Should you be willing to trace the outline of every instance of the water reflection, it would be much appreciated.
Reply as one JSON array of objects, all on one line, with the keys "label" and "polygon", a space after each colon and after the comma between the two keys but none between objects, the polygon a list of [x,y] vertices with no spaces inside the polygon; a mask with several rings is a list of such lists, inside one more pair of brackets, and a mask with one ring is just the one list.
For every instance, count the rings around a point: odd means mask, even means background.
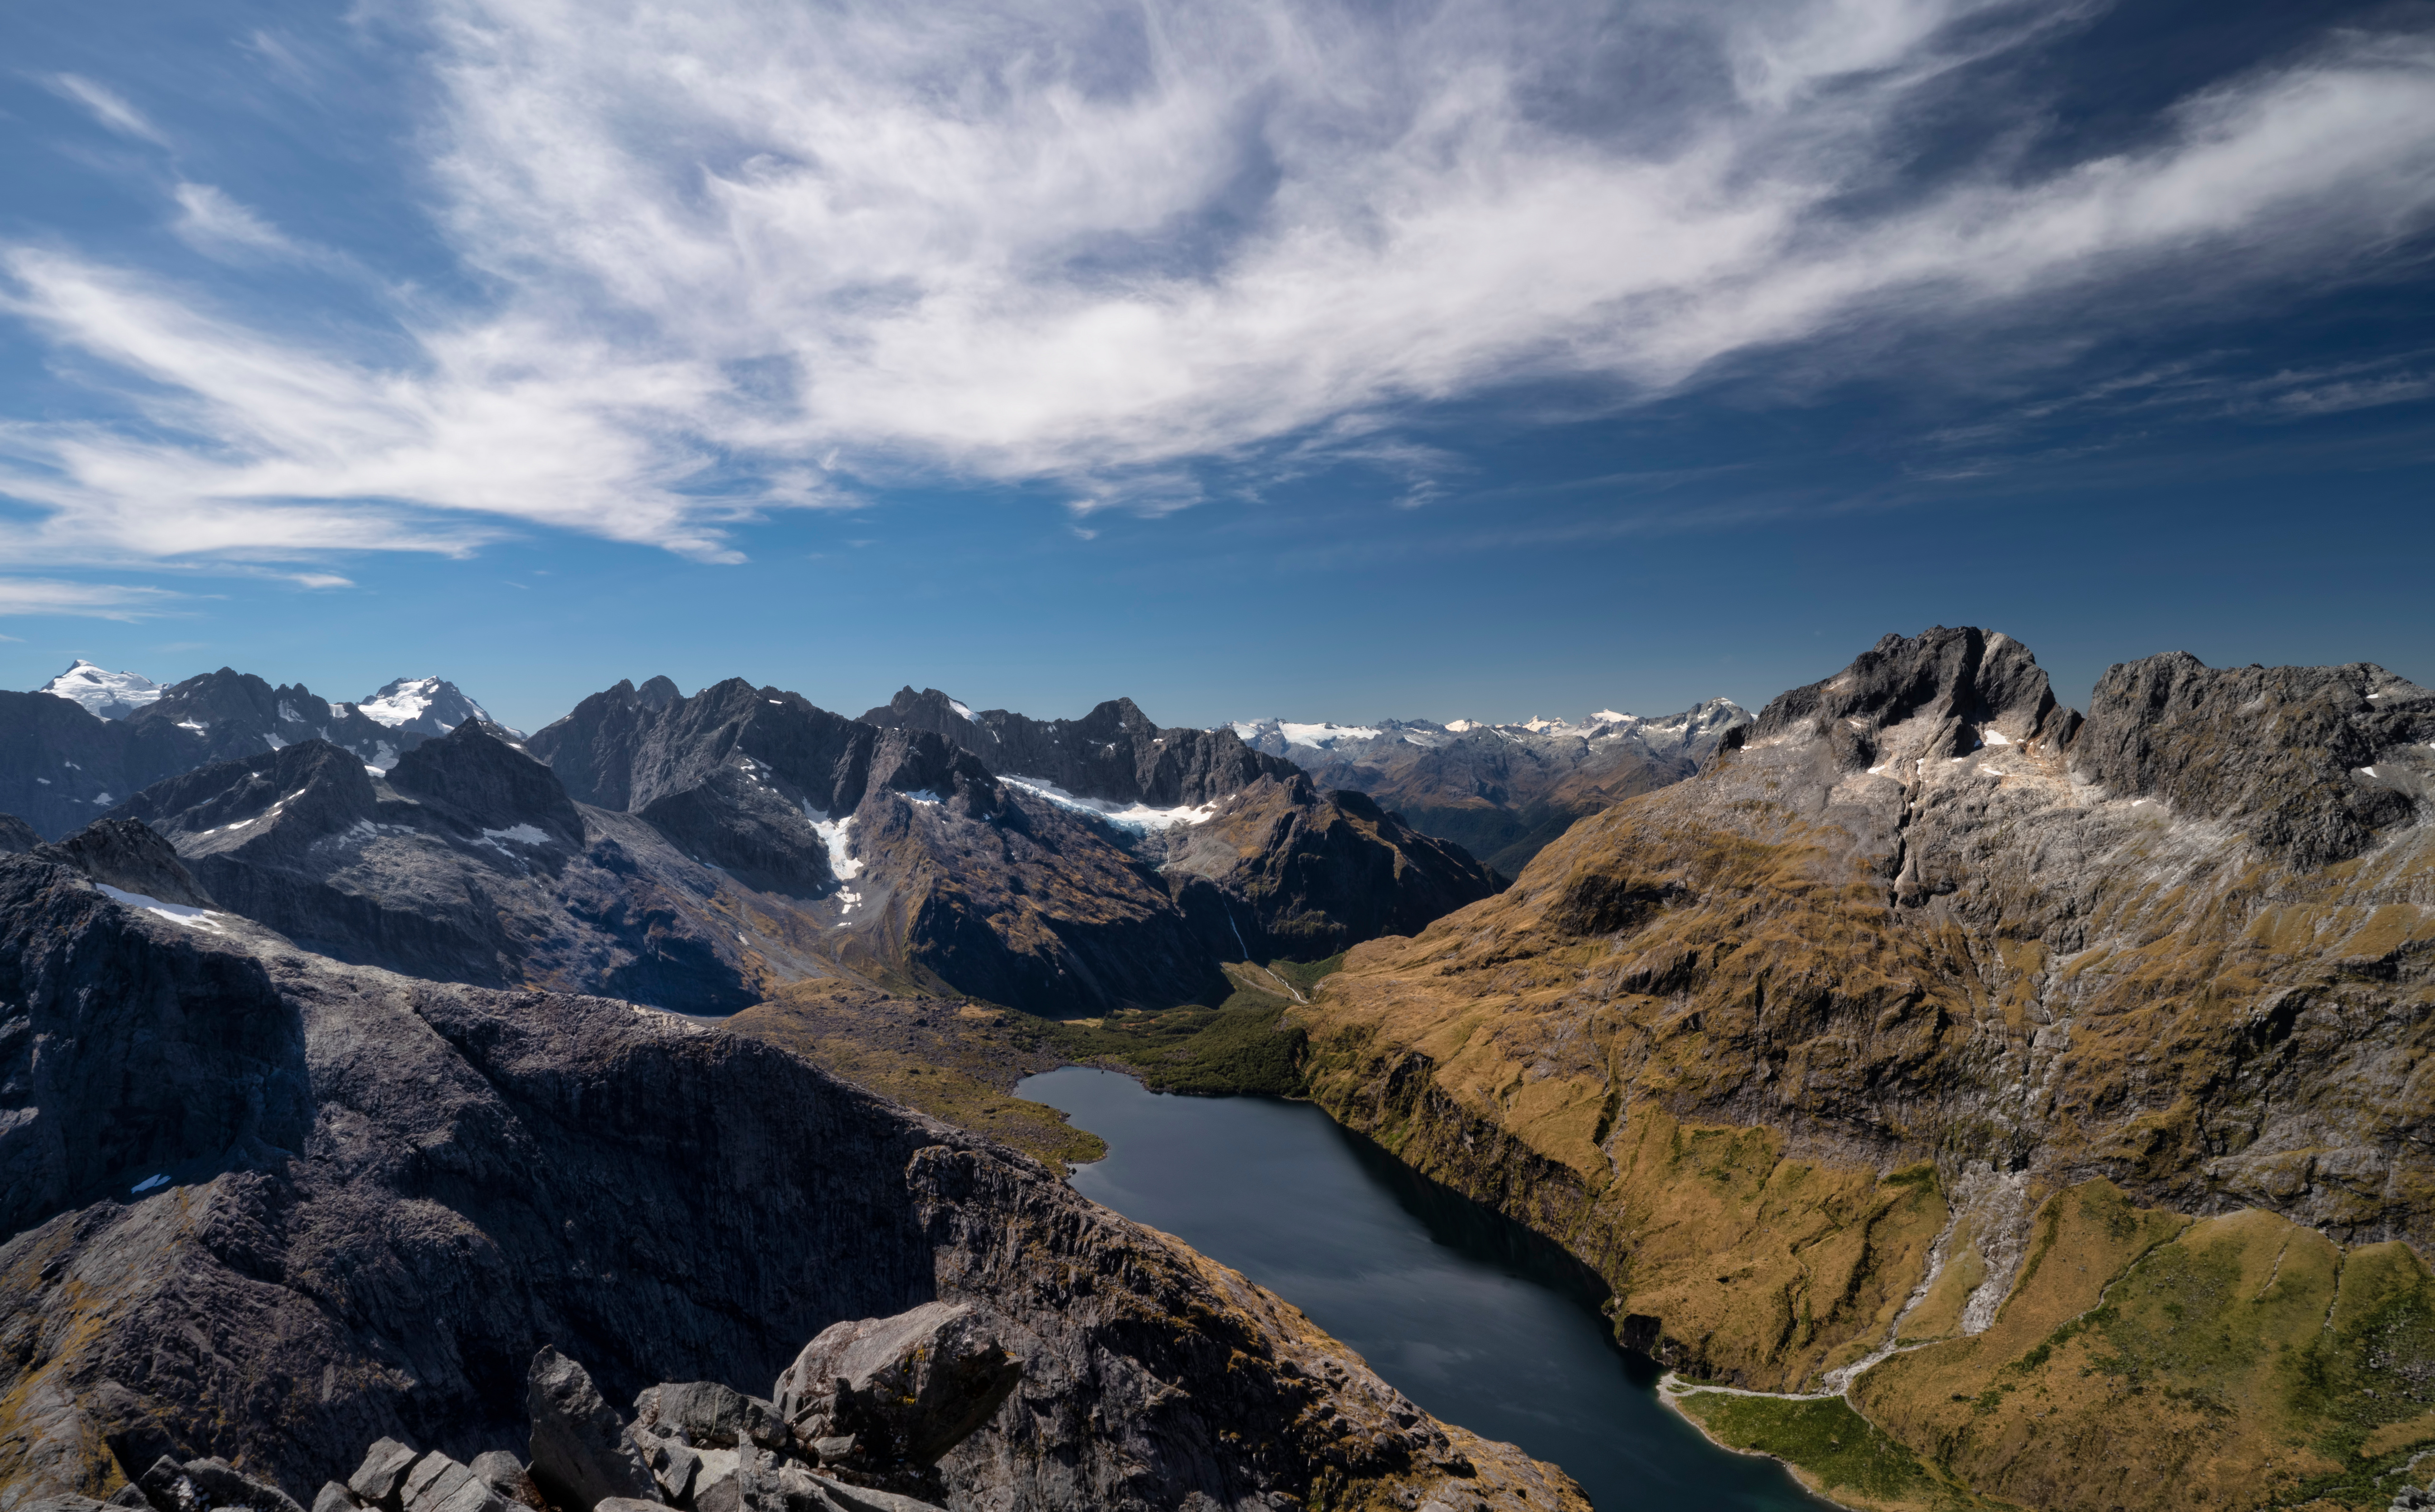
[{"label": "water reflection", "polygon": [[1154,1096],[1127,1076],[1069,1067],[1025,1080],[1017,1093],[1060,1108],[1111,1145],[1108,1158],[1075,1173],[1076,1189],[1117,1211],[1176,1235],[1287,1298],[1433,1414],[1563,1466],[1601,1507],[1691,1512],[1812,1512],[1822,1507],[1773,1463],[1718,1451],[1655,1400],[1656,1366],[1615,1346],[1597,1310],[1607,1290],[1596,1275],[1554,1244],[1406,1168],[1373,1142],[1338,1125],[1313,1106],[1258,1098]]}]

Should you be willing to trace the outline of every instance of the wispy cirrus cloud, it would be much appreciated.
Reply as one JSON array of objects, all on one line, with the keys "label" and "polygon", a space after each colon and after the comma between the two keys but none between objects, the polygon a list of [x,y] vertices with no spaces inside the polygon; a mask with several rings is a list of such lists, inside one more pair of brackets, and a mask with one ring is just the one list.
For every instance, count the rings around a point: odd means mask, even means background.
[{"label": "wispy cirrus cloud", "polygon": [[[1423,502],[1435,475],[1390,434],[1405,410],[1527,380],[1589,380],[1625,401],[1679,392],[1731,358],[1874,328],[1949,341],[2035,306],[2063,331],[2129,282],[2167,286],[2144,318],[2196,318],[2254,290],[2321,285],[2369,271],[2394,242],[2435,223],[2435,48],[2419,34],[2346,34],[2188,94],[2120,148],[2030,173],[2001,153],[1895,194],[1907,112],[1941,79],[2006,50],[2034,49],[2090,7],[2021,10],[1970,0],[1737,0],[1701,9],[1449,2],[1418,11],[1322,5],[723,5],[435,0],[428,12],[434,107],[416,177],[436,198],[439,233],[487,295],[448,308],[399,298],[305,339],[166,274],[44,247],[6,249],[7,309],[63,352],[122,377],[126,420],[10,425],[1,486],[40,518],[0,524],[0,544],[33,559],[468,549],[519,525],[584,532],[713,559],[734,555],[736,521],[915,474],[1064,484],[1077,508],[1161,513],[1203,500],[1210,462],[1306,467],[1314,451],[1390,461]],[[285,234],[216,190],[181,185],[179,227],[199,246],[270,250]],[[127,135],[145,118],[96,85],[86,106]]]},{"label": "wispy cirrus cloud", "polygon": [[136,585],[92,583],[55,579],[0,576],[0,615],[68,615],[129,621],[156,617],[180,610],[181,595],[161,589]]},{"label": "wispy cirrus cloud", "polygon": [[170,141],[146,115],[117,93],[78,75],[62,73],[51,76],[48,82],[56,92],[80,105],[101,124],[115,133],[163,146],[171,146]]}]

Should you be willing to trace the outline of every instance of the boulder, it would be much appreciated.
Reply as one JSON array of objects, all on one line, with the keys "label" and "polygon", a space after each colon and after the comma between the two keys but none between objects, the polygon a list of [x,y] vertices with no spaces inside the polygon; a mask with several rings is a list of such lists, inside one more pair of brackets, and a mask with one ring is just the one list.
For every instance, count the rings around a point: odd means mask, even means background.
[{"label": "boulder", "polygon": [[345,1484],[335,1481],[325,1482],[316,1497],[310,1512],[361,1512],[364,1504]]},{"label": "boulder", "polygon": [[491,1451],[475,1457],[470,1467],[475,1476],[507,1502],[537,1509],[545,1509],[546,1502],[522,1462],[513,1454],[505,1451]]},{"label": "boulder", "polygon": [[774,1391],[779,1413],[802,1443],[852,1435],[862,1457],[876,1465],[930,1466],[989,1420],[1021,1379],[1024,1364],[1003,1342],[1013,1332],[1005,1320],[972,1304],[931,1302],[891,1317],[836,1323],[813,1340],[781,1377]]},{"label": "boulder", "polygon": [[676,1436],[694,1448],[731,1448],[746,1440],[768,1449],[784,1449],[791,1443],[792,1434],[770,1401],[746,1395],[717,1382],[660,1384],[647,1389],[635,1400],[635,1428]]},{"label": "boulder", "polygon": [[531,1418],[531,1477],[550,1502],[572,1512],[588,1512],[609,1498],[656,1499],[659,1486],[623,1423],[580,1366],[546,1345],[534,1356],[528,1379],[528,1407]]},{"label": "boulder", "polygon": [[634,1443],[641,1452],[662,1492],[672,1503],[684,1504],[690,1496],[701,1463],[700,1455],[678,1436],[655,1435],[638,1424],[631,1432]]},{"label": "boulder", "polygon": [[147,1500],[157,1512],[208,1512],[209,1500],[185,1473],[184,1467],[165,1454],[155,1461],[135,1482]]},{"label": "boulder", "polygon": [[402,1487],[406,1474],[420,1457],[416,1451],[393,1438],[378,1438],[368,1452],[362,1463],[347,1483],[348,1489],[364,1504],[380,1507],[385,1512],[400,1512]]}]

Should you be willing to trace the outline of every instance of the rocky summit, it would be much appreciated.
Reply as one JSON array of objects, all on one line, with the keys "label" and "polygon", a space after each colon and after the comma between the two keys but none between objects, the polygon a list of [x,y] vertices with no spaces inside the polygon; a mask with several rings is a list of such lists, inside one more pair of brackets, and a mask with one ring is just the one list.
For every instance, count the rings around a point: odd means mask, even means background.
[{"label": "rocky summit", "polygon": [[98,1506],[406,1512],[595,1512],[964,1508],[1585,1507],[1561,1472],[1432,1419],[1286,1304],[1175,1242],[1084,1201],[1036,1162],[886,1103],[772,1047],[614,1000],[439,984],[322,958],[227,911],[169,902],[181,864],[130,824],[80,849],[0,856],[0,1503],[18,1512]]},{"label": "rocky summit", "polygon": [[1630,799],[1574,826],[1502,893],[1403,937],[1358,946],[1309,1008],[1314,1095],[1412,1163],[1559,1238],[1610,1279],[1620,1335],[1692,1376],[1780,1396],[1686,1391],[1676,1400],[1721,1438],[1785,1455],[1839,1497],[1882,1506],[2379,1506],[2435,1435],[2435,1282],[2419,1256],[2435,1236],[2426,1057],[2435,1050],[2435,696],[2375,666],[2213,669],[2180,654],[2114,667],[2082,715],[2059,704],[2028,649],[1999,633],[1944,628],[1885,640],[1833,677],[1779,696],[1691,780]]}]

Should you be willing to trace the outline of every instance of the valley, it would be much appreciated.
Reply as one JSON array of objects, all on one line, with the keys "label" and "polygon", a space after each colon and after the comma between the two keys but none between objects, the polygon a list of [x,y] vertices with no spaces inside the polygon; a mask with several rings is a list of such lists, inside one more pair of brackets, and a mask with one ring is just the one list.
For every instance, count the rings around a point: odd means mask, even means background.
[{"label": "valley", "polygon": [[[2084,714],[2060,704],[2027,647],[1990,631],[1942,628],[1885,642],[1752,717],[1713,705],[1638,734],[1619,717],[1549,736],[1633,791],[1595,802],[1503,878],[1370,793],[1320,782],[1292,740],[1338,739],[1380,786],[1379,732],[1158,727],[1127,699],[1047,722],[911,691],[852,720],[775,688],[620,683],[528,737],[470,713],[379,766],[320,734],[166,772],[85,827],[45,820],[8,833],[20,963],[93,937],[154,1008],[267,970],[246,1022],[339,1024],[321,1002],[395,1000],[467,1053],[548,1064],[559,1030],[509,1033],[521,1015],[574,1025],[617,998],[679,1029],[539,1076],[608,1086],[696,1033],[753,1065],[794,1065],[939,1139],[1036,1174],[982,1183],[1025,1214],[1106,1143],[1018,1087],[1065,1065],[1121,1069],[1155,1091],[1303,1098],[1409,1170],[1539,1234],[1594,1277],[1613,1338],[1669,1370],[1664,1400],[1722,1445],[1775,1455],[1833,1501],[1865,1508],[2385,1507],[2435,1440],[2435,1276],[2430,1276],[2425,1057],[2435,958],[2435,696],[2376,667],[2212,669],[2179,655],[2116,666]],[[57,1091],[14,1094],[50,1177],[19,1187],[1,1262],[94,1277],[144,1249],[105,1184],[160,1165],[182,1192],[334,1159],[347,1112],[297,1101],[271,1041],[243,1053],[248,1102],[196,1123],[214,1074],[131,1116],[116,1151],[66,1154]],[[51,1475],[107,1490],[97,1393],[139,1336],[115,1280],[82,1302],[34,1278],[11,1337],[39,1339],[6,1388]],[[503,1354],[425,1406],[392,1383],[346,1420],[417,1423],[423,1440],[465,1445],[508,1366]],[[471,1222],[496,1181],[461,1131],[401,1190]],[[1418,1472],[1302,1447],[1278,1481],[1368,1504]],[[227,1386],[160,1386],[147,1410],[201,1447],[204,1420]],[[744,1263],[684,1244],[586,1263],[634,1276]],[[164,703],[114,683],[124,720],[36,694],[123,743]],[[78,1022],[52,964],[6,989],[54,1026]],[[613,1380],[673,1379],[666,1348],[645,1340],[599,1354]],[[1013,1277],[948,1255],[932,1218],[931,1270],[999,1299]],[[302,1284],[301,1260],[269,1260],[295,1220],[256,1215],[255,1272]],[[553,1302],[466,1322],[464,1339],[530,1338]],[[999,1447],[984,1480],[1028,1505],[1028,1450]],[[1576,1495],[1514,1450],[1493,1482]]]}]

